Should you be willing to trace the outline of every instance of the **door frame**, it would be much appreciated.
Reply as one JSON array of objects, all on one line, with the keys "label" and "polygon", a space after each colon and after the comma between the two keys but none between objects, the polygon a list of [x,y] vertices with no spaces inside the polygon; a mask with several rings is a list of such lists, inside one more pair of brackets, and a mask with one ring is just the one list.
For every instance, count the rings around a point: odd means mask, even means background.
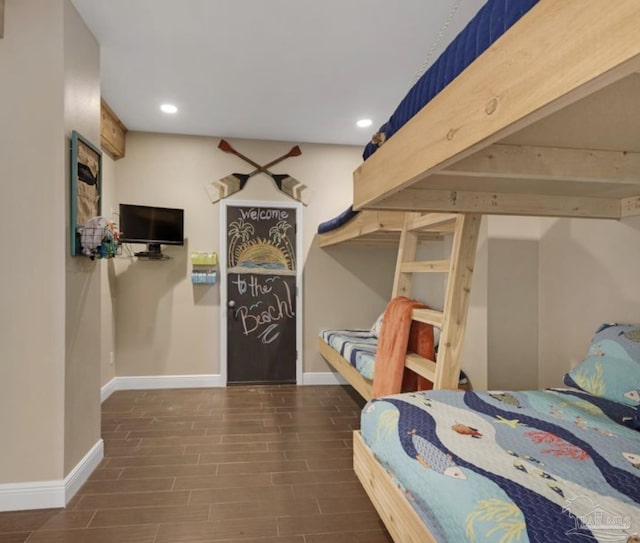
[{"label": "door frame", "polygon": [[220,256],[219,260],[220,282],[220,376],[224,387],[228,385],[227,355],[228,351],[227,338],[228,301],[227,282],[227,207],[283,208],[294,209],[296,213],[296,237],[295,241],[296,253],[296,300],[295,304],[296,310],[296,385],[303,385],[303,351],[302,347],[303,327],[303,303],[302,274],[303,270],[302,215],[303,204],[298,202],[272,201],[222,200],[220,204]]}]

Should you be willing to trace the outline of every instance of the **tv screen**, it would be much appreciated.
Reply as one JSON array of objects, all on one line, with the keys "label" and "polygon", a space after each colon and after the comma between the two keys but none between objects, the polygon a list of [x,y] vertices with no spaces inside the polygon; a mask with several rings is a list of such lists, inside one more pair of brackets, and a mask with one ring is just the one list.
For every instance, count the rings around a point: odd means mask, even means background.
[{"label": "tv screen", "polygon": [[153,244],[184,245],[184,210],[180,209],[156,207],[126,204],[120,204],[119,208],[120,214],[120,240],[123,242]]}]

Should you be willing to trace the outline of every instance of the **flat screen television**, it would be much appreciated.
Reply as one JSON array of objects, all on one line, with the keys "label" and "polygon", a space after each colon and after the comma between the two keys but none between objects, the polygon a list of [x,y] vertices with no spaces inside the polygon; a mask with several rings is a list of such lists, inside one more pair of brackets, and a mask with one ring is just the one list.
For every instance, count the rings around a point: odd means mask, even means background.
[{"label": "flat screen television", "polygon": [[127,204],[119,204],[120,218],[120,235],[119,240],[123,242],[147,244],[147,252],[136,253],[136,256],[161,257],[161,245],[184,245],[184,209],[178,209]]}]

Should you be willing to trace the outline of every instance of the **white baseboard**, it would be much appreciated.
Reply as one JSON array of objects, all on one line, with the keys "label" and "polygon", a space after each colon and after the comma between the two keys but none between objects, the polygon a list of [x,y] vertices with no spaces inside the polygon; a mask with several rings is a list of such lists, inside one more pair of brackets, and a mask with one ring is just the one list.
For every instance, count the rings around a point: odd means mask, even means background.
[{"label": "white baseboard", "polygon": [[88,478],[103,458],[104,448],[101,438],[63,480],[46,481],[8,484],[0,484],[0,512],[38,509],[63,508]]},{"label": "white baseboard", "polygon": [[309,372],[303,374],[303,385],[347,385],[348,383],[338,372]]},{"label": "white baseboard", "polygon": [[[183,388],[214,388],[225,387],[226,383],[220,374],[203,374],[201,375],[176,375],[144,376],[115,377],[101,388],[101,401],[103,402],[114,392],[121,390],[137,390]],[[309,372],[303,374],[303,385],[347,385],[347,381],[339,374],[334,372]]]},{"label": "white baseboard", "polygon": [[82,486],[104,458],[104,442],[100,438],[96,443],[83,458],[71,471],[64,479],[65,506]]},{"label": "white baseboard", "polygon": [[214,388],[225,387],[226,384],[220,374],[200,374],[198,375],[174,375],[140,376],[116,377],[103,386],[101,390],[101,401],[105,401],[113,392],[121,390],[137,390],[160,389],[183,388]]},{"label": "white baseboard", "polygon": [[101,403],[105,401],[111,394],[117,390],[116,385],[117,382],[115,376],[107,383],[101,387]]},{"label": "white baseboard", "polygon": [[38,509],[57,508],[64,507],[65,503],[65,489],[63,480],[53,481],[33,482],[9,484],[0,484],[0,512]]}]

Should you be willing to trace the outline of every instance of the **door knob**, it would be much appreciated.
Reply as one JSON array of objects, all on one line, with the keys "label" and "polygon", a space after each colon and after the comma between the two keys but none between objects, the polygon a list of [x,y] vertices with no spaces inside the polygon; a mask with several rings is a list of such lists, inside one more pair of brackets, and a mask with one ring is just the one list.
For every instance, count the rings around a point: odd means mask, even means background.
[{"label": "door knob", "polygon": [[234,308],[236,306],[236,302],[234,300],[230,300],[229,302],[228,300],[228,307],[230,308]]}]

